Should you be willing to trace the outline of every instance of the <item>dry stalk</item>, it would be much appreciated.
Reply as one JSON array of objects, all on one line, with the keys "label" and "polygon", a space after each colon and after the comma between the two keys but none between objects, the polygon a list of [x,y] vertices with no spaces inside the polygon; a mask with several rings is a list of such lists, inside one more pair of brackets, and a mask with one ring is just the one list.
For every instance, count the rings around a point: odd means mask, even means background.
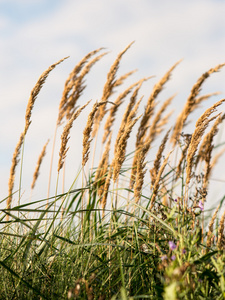
[{"label": "dry stalk", "polygon": [[[133,92],[132,97],[131,95],[130,101],[123,115],[122,121],[118,132],[115,144],[116,145],[118,144],[121,137],[124,132],[126,126],[129,121],[130,120],[134,117],[137,109],[143,97],[140,98],[137,104],[135,104],[136,102],[137,97],[139,89],[140,89],[142,82],[140,82]],[[116,154],[117,145],[115,148],[114,154]]]},{"label": "dry stalk", "polygon": [[87,103],[80,108],[75,112],[74,112],[72,116],[65,126],[63,130],[63,132],[61,136],[61,145],[59,155],[58,168],[58,172],[60,171],[63,166],[66,155],[69,148],[67,148],[67,143],[69,139],[69,137],[68,137],[74,121],[79,115],[84,108],[91,102],[89,100]]},{"label": "dry stalk", "polygon": [[149,140],[150,139],[152,143],[154,141],[156,137],[163,129],[162,127],[166,124],[171,113],[167,114],[163,119],[162,116],[162,115],[170,104],[173,99],[174,99],[175,95],[166,100],[155,116],[150,127],[149,134],[147,140]]},{"label": "dry stalk", "polygon": [[[104,127],[104,133],[102,141],[102,143],[105,143],[106,140],[111,131],[111,129],[115,120],[116,111],[117,112],[119,107],[123,102],[125,98],[131,91],[134,87],[141,83],[144,79],[141,79],[130,86],[118,96],[114,103],[115,105],[112,106],[109,111],[109,114]],[[133,99],[134,95],[134,93],[132,97]]]},{"label": "dry stalk", "polygon": [[120,61],[121,61],[122,57],[126,51],[130,48],[133,43],[133,42],[127,46],[122,52],[120,52],[115,61],[111,67],[107,75],[107,80],[105,84],[103,89],[103,93],[101,98],[101,102],[105,102],[105,105],[102,105],[99,110],[95,117],[95,124],[92,135],[94,137],[96,134],[99,127],[100,123],[105,115],[106,111],[106,102],[112,94],[116,83],[116,86],[118,86],[119,82],[123,82],[124,78],[122,81],[121,79],[117,82],[115,78],[116,78],[116,74],[118,70]]},{"label": "dry stalk", "polygon": [[149,98],[148,99],[143,116],[141,120],[140,125],[138,129],[136,141],[136,145],[137,149],[139,145],[143,140],[145,135],[148,128],[149,121],[154,111],[155,105],[155,100],[158,95],[162,90],[167,81],[170,79],[172,71],[176,68],[175,67],[181,62],[179,61],[173,65],[168,71],[160,80],[154,87],[152,92]]},{"label": "dry stalk", "polygon": [[[213,143],[213,139],[216,134],[217,134],[218,130],[218,125],[222,122],[225,117],[225,113],[224,115],[218,117],[214,123],[209,133],[207,134],[205,148],[205,152],[203,155],[205,162],[205,171],[203,181],[203,188],[206,192],[209,181],[209,178],[212,170],[212,166],[211,162],[212,152],[214,147]],[[204,148],[204,143],[203,145],[203,150]],[[207,142],[208,140],[208,144]]]},{"label": "dry stalk", "polygon": [[64,116],[65,116],[67,110],[68,100],[69,99],[71,94],[74,93],[76,93],[73,88],[78,79],[80,75],[79,74],[84,66],[91,57],[103,49],[104,48],[100,48],[98,49],[93,51],[89,53],[77,64],[69,75],[65,83],[65,84],[61,100],[59,106],[59,110],[58,114],[57,125],[60,125]]},{"label": "dry stalk", "polygon": [[123,84],[124,80],[137,71],[138,70],[134,70],[132,71],[131,71],[119,77],[114,83],[114,87],[115,87],[119,86]]},{"label": "dry stalk", "polygon": [[31,115],[34,104],[35,101],[41,89],[47,78],[49,74],[55,67],[69,57],[66,57],[51,65],[47,70],[42,73],[33,89],[32,90],[29,98],[27,107],[25,117],[26,122],[24,132],[25,130],[25,135],[27,131],[31,122]]},{"label": "dry stalk", "polygon": [[223,114],[216,119],[212,127],[208,133],[205,136],[200,146],[196,160],[196,165],[198,164],[200,160],[206,160],[209,155],[209,153],[211,154],[213,147],[214,147],[212,143],[213,143],[213,139],[216,134],[217,134],[219,129],[218,128],[219,124],[221,124],[225,118],[225,114]]},{"label": "dry stalk", "polygon": [[135,203],[138,203],[139,199],[140,199],[142,187],[144,182],[144,177],[146,172],[145,167],[147,162],[145,162],[146,155],[149,149],[149,147],[147,143],[144,147],[142,147],[139,153],[137,160],[137,168],[135,181],[134,188],[134,193]]},{"label": "dry stalk", "polygon": [[213,231],[213,226],[218,212],[220,207],[220,204],[219,204],[215,212],[214,213],[212,218],[209,224],[209,230],[208,228],[207,238],[206,245],[209,249],[211,246]]},{"label": "dry stalk", "polygon": [[184,134],[185,140],[185,145],[183,149],[182,148],[182,152],[181,157],[177,166],[176,175],[176,179],[175,177],[176,181],[179,177],[182,171],[182,165],[185,160],[187,153],[191,140],[192,135],[188,134],[186,134],[185,136]]},{"label": "dry stalk", "polygon": [[40,155],[38,159],[35,171],[33,176],[33,180],[31,185],[31,189],[34,189],[35,184],[38,178],[39,174],[40,167],[44,157],[46,153],[46,148],[49,142],[49,139],[44,146]]},{"label": "dry stalk", "polygon": [[187,163],[186,172],[187,176],[186,181],[186,185],[188,185],[192,176],[192,170],[194,158],[197,148],[204,133],[206,128],[207,128],[209,123],[217,117],[218,116],[213,117],[209,120],[209,116],[215,111],[218,106],[222,104],[225,100],[225,99],[223,99],[217,102],[205,111],[202,115],[197,121],[196,123],[196,127],[192,136],[189,148],[188,147],[187,159]]},{"label": "dry stalk", "polygon": [[218,234],[217,247],[220,249],[224,248],[223,247],[224,229],[225,214],[225,210],[220,220],[218,231]]},{"label": "dry stalk", "polygon": [[212,93],[200,96],[196,98],[194,103],[192,107],[191,105],[191,111],[189,112],[193,112],[196,108],[198,108],[200,104],[204,101],[209,99],[210,97],[221,94],[220,92],[216,92]]},{"label": "dry stalk", "polygon": [[81,71],[80,75],[74,83],[73,86],[72,91],[68,99],[67,100],[67,105],[65,113],[67,119],[69,119],[76,109],[76,104],[79,98],[86,87],[86,85],[84,85],[84,79],[85,77],[89,72],[94,64],[107,54],[107,52],[106,52],[94,58],[89,62],[85,65]]},{"label": "dry stalk", "polygon": [[153,189],[153,193],[151,199],[149,211],[150,209],[151,211],[154,205],[156,196],[158,192],[160,184],[160,180],[162,179],[161,176],[166,166],[170,155],[172,151],[166,156],[166,157],[158,171],[154,184]]},{"label": "dry stalk", "polygon": [[155,161],[154,162],[153,167],[154,168],[150,169],[151,182],[152,186],[154,186],[157,178],[158,173],[160,169],[161,160],[163,151],[164,151],[166,143],[168,139],[169,134],[171,130],[168,130],[162,141],[160,146],[159,147],[156,157]]},{"label": "dry stalk", "polygon": [[8,185],[8,189],[9,195],[7,201],[7,208],[9,209],[11,206],[12,198],[12,194],[14,185],[15,175],[16,166],[18,165],[21,148],[24,141],[25,136],[31,123],[31,116],[33,107],[36,99],[49,74],[55,67],[69,57],[66,57],[51,65],[47,70],[42,73],[34,87],[31,91],[31,93],[28,102],[25,115],[25,127],[23,132],[21,133],[19,141],[16,146],[13,156]]},{"label": "dry stalk", "polygon": [[125,159],[127,141],[129,137],[133,127],[140,118],[141,116],[138,117],[133,120],[131,118],[128,123],[124,129],[124,132],[120,138],[118,143],[116,146],[116,154],[115,152],[113,167],[114,167],[113,172],[113,178],[114,182],[116,181],[119,175],[120,170]]},{"label": "dry stalk", "polygon": [[15,149],[14,152],[12,160],[12,164],[10,169],[10,173],[8,185],[8,195],[9,193],[7,200],[7,209],[11,208],[12,196],[14,184],[15,178],[15,174],[16,166],[18,165],[19,161],[19,157],[22,145],[24,140],[25,135],[24,131],[23,133],[21,133],[19,141],[17,144]]},{"label": "dry stalk", "polygon": [[171,97],[165,101],[153,120],[152,124],[149,131],[148,137],[144,138],[137,144],[137,141],[136,144],[136,149],[132,164],[132,168],[130,180],[130,189],[134,188],[133,187],[136,174],[137,166],[137,159],[139,154],[139,150],[143,147],[147,145],[148,145],[148,149],[147,152],[148,152],[150,148],[152,143],[156,137],[158,135],[162,132],[163,128],[163,127],[168,121],[168,119],[171,114],[172,113],[167,114],[163,119],[162,116],[163,113],[171,102],[173,100],[174,96]]},{"label": "dry stalk", "polygon": [[92,140],[90,137],[94,120],[94,117],[97,110],[100,104],[96,102],[93,106],[93,107],[88,117],[88,120],[85,128],[83,132],[83,145],[82,162],[82,163],[83,168],[88,160],[90,151],[90,144]]},{"label": "dry stalk", "polygon": [[[106,175],[108,171],[109,161],[109,154],[111,141],[112,133],[110,133],[107,143],[106,143],[104,152],[100,161],[97,169],[95,175],[95,182],[98,183],[98,186],[104,186],[105,182]],[[101,197],[104,191],[103,188],[98,188],[98,194],[99,198]]]},{"label": "dry stalk", "polygon": [[220,64],[213,68],[212,68],[206,72],[202,75],[200,77],[194,85],[191,90],[191,92],[182,111],[178,117],[176,123],[174,127],[172,136],[171,137],[171,142],[175,145],[177,142],[180,134],[183,128],[186,124],[186,121],[189,115],[196,107],[196,105],[199,105],[200,101],[204,100],[205,98],[204,97],[196,99],[196,98],[200,92],[201,88],[201,87],[204,82],[212,73],[217,72],[222,68],[225,64]]}]

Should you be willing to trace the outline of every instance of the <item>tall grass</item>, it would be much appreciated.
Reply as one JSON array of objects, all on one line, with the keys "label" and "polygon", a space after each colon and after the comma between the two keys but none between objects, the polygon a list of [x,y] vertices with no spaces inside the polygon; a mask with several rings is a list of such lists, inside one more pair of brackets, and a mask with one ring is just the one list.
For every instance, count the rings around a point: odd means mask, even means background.
[{"label": "tall grass", "polygon": [[[40,77],[31,93],[25,116],[25,127],[14,152],[9,180],[9,194],[2,201],[5,207],[1,211],[1,221],[0,271],[1,281],[0,290],[2,299],[172,299],[225,299],[225,280],[224,276],[225,258],[223,249],[225,245],[224,230],[225,213],[219,214],[224,198],[211,216],[204,210],[207,199],[208,187],[213,168],[225,149],[215,154],[214,139],[225,116],[216,110],[222,106],[225,99],[221,99],[205,110],[196,122],[193,132],[184,132],[188,117],[202,102],[216,93],[199,96],[202,85],[211,74],[219,71],[225,64],[218,65],[200,76],[192,88],[182,111],[172,128],[167,128],[171,112],[166,113],[174,95],[165,100],[159,109],[157,105],[157,97],[170,79],[179,62],[173,65],[153,88],[142,112],[139,104],[145,99],[139,95],[143,83],[150,78],[144,78],[132,84],[115,97],[116,88],[122,85],[133,71],[118,77],[118,72],[122,57],[131,46],[131,43],[117,56],[108,73],[101,99],[94,103],[88,102],[80,107],[79,98],[85,90],[85,78],[91,69],[106,53],[99,54],[103,49],[98,49],[87,54],[74,68],[66,80],[60,103],[53,144],[49,176],[49,189],[45,199],[31,200],[27,203],[21,202],[23,156],[25,145],[25,138],[30,126],[33,108],[38,95],[49,74],[63,59],[49,67]],[[75,178],[69,179],[72,183],[69,189],[59,195],[58,189],[60,174],[66,168],[65,164],[69,147],[70,131],[74,123],[79,121],[79,115],[89,108],[89,113],[86,125],[83,129],[83,150],[80,154],[81,169]],[[55,185],[55,195],[50,196],[50,190],[54,151],[59,151],[57,181]],[[31,188],[33,190],[41,172],[41,164],[48,149],[46,143],[39,157],[35,171]],[[15,173],[20,166],[19,192],[14,191]],[[99,162],[95,165],[96,148],[99,143],[103,144]],[[132,149],[128,149],[128,140],[134,131],[137,137]],[[56,148],[57,130],[62,127],[60,150]],[[121,107],[126,101],[127,105],[123,112],[123,117],[117,117]],[[156,144],[158,149],[154,159],[150,152]],[[115,121],[120,126],[116,133]],[[155,141],[161,136],[160,145]]]}]

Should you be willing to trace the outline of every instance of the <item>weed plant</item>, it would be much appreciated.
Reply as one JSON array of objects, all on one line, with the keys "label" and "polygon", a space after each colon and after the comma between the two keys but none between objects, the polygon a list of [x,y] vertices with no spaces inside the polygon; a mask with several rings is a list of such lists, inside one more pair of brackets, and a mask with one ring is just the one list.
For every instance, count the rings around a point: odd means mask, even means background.
[{"label": "weed plant", "polygon": [[[166,129],[171,113],[166,111],[174,97],[167,98],[158,109],[157,98],[179,63],[172,66],[153,88],[146,101],[144,111],[140,111],[140,103],[144,98],[138,96],[143,83],[150,78],[144,78],[134,83],[117,95],[115,92],[133,72],[129,72],[121,76],[117,74],[122,57],[132,44],[130,44],[117,56],[108,73],[100,101],[79,106],[79,99],[85,89],[85,78],[91,69],[105,54],[101,48],[87,54],[74,68],[67,78],[60,103],[52,149],[52,156],[49,177],[49,190],[45,199],[22,202],[22,184],[20,179],[18,193],[15,188],[15,174],[18,167],[22,168],[25,138],[30,126],[33,107],[40,91],[50,73],[63,59],[49,67],[40,77],[30,94],[25,117],[25,127],[21,134],[13,155],[12,164],[10,172],[8,194],[2,201],[0,239],[0,299],[163,299],[167,300],[184,299],[225,299],[225,253],[224,224],[225,212],[220,213],[223,198],[211,216],[206,214],[205,207],[211,173],[224,148],[215,154],[214,139],[225,117],[224,113],[215,113],[225,100],[220,100],[207,109],[198,119],[193,132],[184,132],[189,116],[204,101],[215,94],[199,95],[204,81],[212,74],[219,71],[225,64],[218,65],[201,75],[192,88],[181,112],[177,117],[174,126]],[[82,111],[90,109],[86,125],[83,130],[83,151],[80,156],[81,169],[69,190],[58,194],[59,175],[65,167],[71,127],[77,122]],[[56,194],[50,196],[51,177],[57,132],[62,127],[61,142],[58,159],[58,179],[56,183]],[[34,190],[48,145],[45,144],[38,160],[31,187]],[[97,165],[94,165],[94,158],[99,140],[102,145],[101,157]],[[136,139],[132,152],[127,149],[128,139],[135,130]],[[152,160],[151,149],[158,144],[158,150],[152,164],[148,161]],[[123,117],[117,119],[118,112],[127,101],[127,106],[123,112]],[[119,130],[111,134],[116,122],[120,123]],[[160,146],[155,140],[161,136]]]}]

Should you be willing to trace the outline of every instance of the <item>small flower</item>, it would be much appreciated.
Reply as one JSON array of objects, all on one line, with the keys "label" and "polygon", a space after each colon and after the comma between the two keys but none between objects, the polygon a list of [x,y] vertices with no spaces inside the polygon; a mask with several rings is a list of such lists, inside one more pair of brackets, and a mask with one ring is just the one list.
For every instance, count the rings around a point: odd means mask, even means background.
[{"label": "small flower", "polygon": [[173,200],[176,202],[178,202],[177,198]]},{"label": "small flower", "polygon": [[204,209],[204,205],[202,201],[199,201],[198,207],[201,209],[202,212]]},{"label": "small flower", "polygon": [[173,261],[176,259],[176,255],[172,255],[171,258],[172,262]]},{"label": "small flower", "polygon": [[182,254],[186,254],[186,250],[184,249],[182,249]]},{"label": "small flower", "polygon": [[162,257],[161,255],[161,260],[163,261],[168,259],[167,255],[163,255]]},{"label": "small flower", "polygon": [[169,247],[172,251],[176,249],[176,245],[173,241],[169,241]]}]

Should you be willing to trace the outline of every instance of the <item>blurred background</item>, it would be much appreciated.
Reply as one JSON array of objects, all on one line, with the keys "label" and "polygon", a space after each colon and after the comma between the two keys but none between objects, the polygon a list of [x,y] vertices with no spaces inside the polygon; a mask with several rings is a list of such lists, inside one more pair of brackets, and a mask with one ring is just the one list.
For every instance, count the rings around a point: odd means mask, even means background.
[{"label": "blurred background", "polygon": [[[58,60],[66,56],[71,56],[51,72],[35,103],[32,116],[32,122],[26,138],[23,167],[22,192],[29,190],[37,160],[43,146],[49,137],[51,140],[41,169],[41,173],[32,197],[35,199],[46,196],[50,158],[55,125],[65,80],[75,65],[89,52],[100,47],[105,47],[109,53],[96,64],[86,78],[87,87],[78,104],[82,105],[92,98],[92,103],[100,99],[108,70],[118,54],[131,42],[136,41],[121,60],[120,75],[137,68],[139,70],[124,83],[123,88],[141,78],[154,75],[155,77],[144,83],[139,95],[145,95],[140,111],[140,115],[154,85],[176,61],[183,59],[179,66],[174,70],[172,78],[166,85],[165,89],[159,96],[158,100],[162,103],[167,97],[177,93],[171,108],[174,112],[170,125],[173,125],[187,98],[193,85],[201,74],[220,63],[225,63],[225,2],[218,0],[191,0],[187,1],[177,0],[106,0],[63,0],[0,0],[0,130],[1,145],[0,150],[0,182],[1,200],[7,196],[8,180],[12,156],[20,135],[24,128],[24,117],[30,93],[41,73]],[[69,143],[68,164],[66,176],[66,188],[70,187],[80,167],[82,146],[82,132],[86,123],[86,118],[92,104],[75,122]],[[220,91],[220,95],[211,98],[199,109],[188,118],[194,124],[203,111],[216,101],[225,97],[225,68],[218,73],[212,74],[203,85],[202,94]],[[224,156],[212,178],[214,183],[210,185],[211,206],[224,195]],[[50,193],[54,195],[60,136],[59,130],[55,153],[52,189]],[[224,142],[223,125],[217,139],[217,143]],[[18,190],[18,180],[20,169],[18,165],[15,189]],[[24,198],[29,200],[29,192]],[[219,110],[225,110],[223,105]],[[132,136],[130,142],[135,141]]]}]

